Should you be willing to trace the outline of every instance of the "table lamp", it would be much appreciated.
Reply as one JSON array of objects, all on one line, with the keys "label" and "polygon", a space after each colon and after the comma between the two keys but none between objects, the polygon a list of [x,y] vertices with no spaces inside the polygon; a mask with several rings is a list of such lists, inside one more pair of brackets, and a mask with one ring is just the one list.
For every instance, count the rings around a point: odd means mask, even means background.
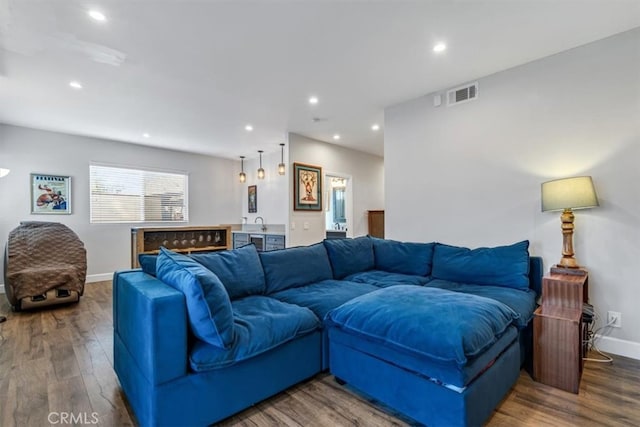
[{"label": "table lamp", "polygon": [[580,267],[579,266],[574,256],[573,244],[574,216],[572,210],[599,206],[598,200],[592,180],[591,176],[581,176],[554,180],[542,183],[541,188],[542,211],[555,211],[562,210],[561,218],[563,238],[563,243],[562,258],[557,267],[565,268],[576,269]]}]

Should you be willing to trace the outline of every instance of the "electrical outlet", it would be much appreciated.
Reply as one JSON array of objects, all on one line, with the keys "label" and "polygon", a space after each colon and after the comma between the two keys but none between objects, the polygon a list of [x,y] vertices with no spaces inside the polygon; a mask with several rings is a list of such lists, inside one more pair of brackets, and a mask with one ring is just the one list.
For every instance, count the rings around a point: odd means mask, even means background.
[{"label": "electrical outlet", "polygon": [[607,324],[612,327],[621,328],[622,326],[621,318],[621,314],[620,312],[608,311],[607,314]]}]

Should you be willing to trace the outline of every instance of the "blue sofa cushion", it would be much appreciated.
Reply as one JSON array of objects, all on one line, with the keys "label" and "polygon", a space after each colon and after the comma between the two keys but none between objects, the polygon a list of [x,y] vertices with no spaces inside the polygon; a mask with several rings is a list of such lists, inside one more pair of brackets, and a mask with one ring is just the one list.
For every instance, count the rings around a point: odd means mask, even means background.
[{"label": "blue sofa cushion", "polygon": [[409,275],[427,276],[431,273],[434,243],[423,243],[401,242],[376,238],[372,238],[375,260],[375,269],[384,271]]},{"label": "blue sofa cushion", "polygon": [[323,241],[329,257],[333,273],[333,279],[342,279],[347,276],[356,273],[373,269],[375,266],[375,261],[372,240],[367,236],[363,237],[342,239],[328,239]]},{"label": "blue sofa cushion", "polygon": [[153,254],[138,254],[138,261],[143,271],[144,272],[156,278],[156,261],[158,256]]},{"label": "blue sofa cushion", "polygon": [[207,371],[226,367],[266,352],[276,347],[320,328],[320,323],[316,316],[307,308],[285,303],[269,297],[261,296],[250,296],[231,302],[235,316],[235,338],[229,349],[223,349],[213,346],[201,341],[196,341],[189,356],[191,368],[197,372]]},{"label": "blue sofa cushion", "polygon": [[257,295],[264,294],[265,290],[265,277],[257,250],[254,244],[250,244],[234,250],[213,252],[196,254],[190,255],[193,259],[200,263],[213,272],[218,276],[224,285],[232,300],[238,298],[250,295]]},{"label": "blue sofa cushion", "polygon": [[344,280],[360,283],[368,283],[381,288],[398,285],[411,285],[422,286],[431,280],[427,277],[423,276],[386,272],[388,271],[370,270],[369,271],[357,273],[347,276]]},{"label": "blue sofa cushion", "polygon": [[377,290],[378,288],[372,285],[363,283],[356,283],[343,280],[335,280],[331,279],[301,287],[288,289],[271,295],[272,297],[285,302],[305,307],[311,309],[319,319],[323,320],[328,312],[346,302],[358,296]]},{"label": "blue sofa cushion", "polygon": [[433,278],[462,283],[502,286],[525,290],[529,288],[529,257],[528,250],[529,242],[525,240],[509,246],[471,249],[440,244],[436,244],[434,251],[432,274]]},{"label": "blue sofa cushion", "polygon": [[234,339],[234,330],[233,313],[229,297],[223,285],[216,275],[189,257],[162,248],[157,260],[157,277],[165,283],[182,292],[185,296],[190,327],[194,335],[203,341],[222,349],[228,348]]},{"label": "blue sofa cushion", "polygon": [[326,250],[322,242],[309,246],[297,247],[280,250],[261,252],[260,257],[265,276],[266,284],[266,293],[271,294],[285,289],[303,286],[312,283],[333,278],[332,270]]},{"label": "blue sofa cushion", "polygon": [[499,302],[492,299],[434,288],[401,285],[382,289],[356,298],[331,311],[327,316],[327,323],[348,332],[421,357],[428,361],[460,367],[466,366],[468,360],[481,354],[495,343],[513,323],[517,316],[510,308]]},{"label": "blue sofa cushion", "polygon": [[515,321],[516,326],[520,329],[525,328],[533,318],[533,314],[536,308],[536,294],[534,290],[530,289],[524,290],[495,286],[468,284],[463,284],[437,279],[433,279],[426,286],[481,296],[493,299],[507,305],[520,316]]}]

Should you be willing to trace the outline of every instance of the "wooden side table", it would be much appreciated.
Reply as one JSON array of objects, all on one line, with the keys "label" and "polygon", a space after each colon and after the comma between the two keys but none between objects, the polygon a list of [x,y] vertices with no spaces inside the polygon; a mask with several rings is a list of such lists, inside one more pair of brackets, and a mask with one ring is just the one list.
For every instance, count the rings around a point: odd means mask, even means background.
[{"label": "wooden side table", "polygon": [[535,380],[577,394],[583,368],[583,358],[587,350],[585,342],[586,329],[582,321],[583,302],[588,302],[588,274],[584,269],[576,274],[551,273],[543,278],[542,295],[542,305],[534,312],[534,347],[533,372]]}]

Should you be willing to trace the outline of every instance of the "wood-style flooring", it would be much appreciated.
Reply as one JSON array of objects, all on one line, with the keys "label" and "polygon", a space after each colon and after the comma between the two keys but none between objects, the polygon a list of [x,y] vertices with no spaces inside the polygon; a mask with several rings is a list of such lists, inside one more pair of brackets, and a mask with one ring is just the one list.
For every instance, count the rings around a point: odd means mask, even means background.
[{"label": "wood-style flooring", "polygon": [[[0,295],[0,314],[8,317],[7,321],[0,324],[0,427],[83,425],[124,426],[137,424],[113,372],[111,282],[87,283],[81,303],[33,312],[12,313],[4,295]],[[492,426],[640,426],[640,361],[615,356],[613,365],[586,363],[579,394],[575,395],[534,382],[526,372],[522,372],[516,385],[487,422]],[[363,397],[336,383],[330,374],[321,374],[222,422],[219,426],[411,426],[410,421],[370,403]]]}]

